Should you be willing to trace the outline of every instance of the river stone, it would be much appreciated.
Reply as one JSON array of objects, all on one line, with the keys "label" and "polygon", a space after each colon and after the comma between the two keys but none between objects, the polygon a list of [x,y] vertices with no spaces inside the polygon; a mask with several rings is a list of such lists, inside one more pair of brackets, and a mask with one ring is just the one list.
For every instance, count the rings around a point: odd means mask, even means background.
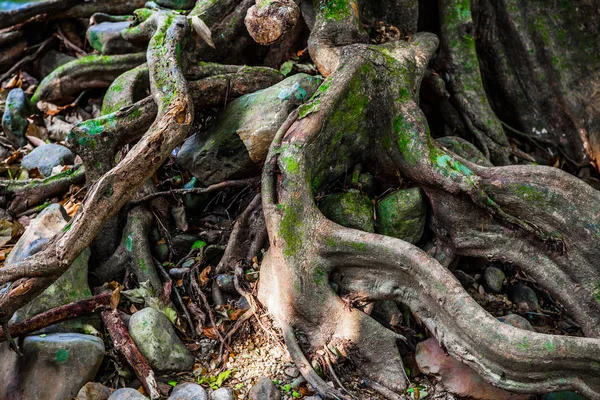
[{"label": "river stone", "polygon": [[503,285],[506,277],[503,271],[497,268],[493,267],[487,267],[484,273],[484,285],[487,290],[493,293],[501,293]]},{"label": "river stone", "polygon": [[52,169],[57,166],[68,165],[73,165],[75,157],[69,149],[63,146],[55,144],[47,144],[36,148],[22,159],[21,166],[23,169],[30,170],[37,168],[46,178],[52,174]]},{"label": "river stone", "polygon": [[23,90],[19,88],[15,88],[10,91],[5,101],[5,106],[4,113],[2,117],[2,129],[7,137],[17,148],[27,144],[26,132],[29,124],[27,117],[29,114],[29,110],[28,101]]},{"label": "river stone", "polygon": [[535,331],[531,323],[526,319],[516,314],[509,314],[509,315],[497,318],[499,321],[517,328],[529,331]]},{"label": "river stone", "polygon": [[205,132],[195,134],[185,141],[177,156],[177,164],[183,169],[189,170],[198,180],[204,186],[243,176],[258,170],[266,158],[267,152],[274,135],[293,109],[309,99],[321,83],[321,79],[305,74],[296,74],[270,87],[238,98],[231,102],[219,116],[214,124]]},{"label": "river stone", "polygon": [[38,61],[36,71],[39,78],[42,79],[48,75],[57,68],[69,62],[76,60],[77,58],[64,53],[61,53],[53,49],[51,49],[44,53],[44,55]]},{"label": "river stone", "polygon": [[269,378],[261,377],[254,385],[251,389],[249,393],[249,398],[252,400],[281,400],[281,393],[279,390]]},{"label": "river stone", "polygon": [[425,225],[426,213],[426,208],[419,188],[410,188],[408,189],[398,190],[385,197],[377,203],[377,233],[398,238],[414,244],[418,242],[422,236]]},{"label": "river stone", "polygon": [[169,400],[207,400],[208,396],[204,388],[196,383],[186,383],[178,384],[173,390],[170,395]]},{"label": "river stone", "polygon": [[[17,321],[32,317],[40,313],[65,304],[89,298],[92,296],[88,283],[88,261],[91,253],[87,248],[72,264],[69,269],[41,294],[32,301],[17,311],[14,316]],[[6,259],[6,266],[23,260],[27,257],[40,251],[45,243],[46,243],[66,226],[69,217],[60,204],[52,204],[42,211],[30,224]],[[90,321],[87,317],[63,322],[54,326],[51,330],[77,331],[82,332],[84,329],[83,324]]]},{"label": "river stone", "polygon": [[418,344],[415,357],[418,367],[423,373],[431,376],[440,381],[441,385],[450,392],[465,398],[483,400],[522,400],[529,399],[529,395],[516,394],[503,390],[493,386],[487,382],[473,369],[457,360],[453,357],[446,354],[440,347],[435,338],[431,338]]},{"label": "river stone", "polygon": [[123,39],[121,32],[125,29],[130,27],[132,21],[123,21],[121,22],[104,22],[90,26],[86,33],[86,39],[94,49],[103,54],[123,54],[139,52],[143,49]]},{"label": "river stone", "polygon": [[61,400],[74,398],[83,385],[94,379],[103,359],[105,348],[102,340],[93,336],[74,333],[51,333],[43,337],[38,335],[28,336],[23,342],[21,349],[23,357],[18,356],[8,348],[6,343],[0,344],[0,383],[0,399],[23,400]]},{"label": "river stone", "polygon": [[80,389],[76,397],[77,400],[107,400],[110,396],[115,390],[108,387],[98,382],[88,382]]},{"label": "river stone", "polygon": [[328,196],[322,201],[320,206],[321,210],[326,217],[343,226],[369,232],[374,232],[375,230],[373,215],[373,205],[371,201],[367,196],[356,191],[348,191],[350,192],[333,194]]},{"label": "river stone", "polygon": [[129,323],[129,332],[134,342],[153,368],[160,371],[188,371],[194,366],[194,358],[188,350],[177,336],[171,323],[167,317],[162,313],[152,308],[148,307],[135,313],[131,317]]},{"label": "river stone", "polygon": [[233,391],[229,388],[221,388],[211,393],[210,399],[213,400],[234,400]]},{"label": "river stone", "polygon": [[147,400],[147,397],[143,395],[138,391],[134,389],[130,388],[123,388],[115,391],[107,400]]},{"label": "river stone", "polygon": [[517,283],[517,284],[510,286],[508,290],[508,297],[510,301],[516,304],[518,308],[525,312],[534,312],[541,308],[536,294],[533,289],[523,284]]},{"label": "river stone", "polygon": [[464,139],[456,136],[449,136],[436,139],[436,141],[454,153],[478,165],[489,167],[493,167],[493,165],[480,150],[471,143]]}]

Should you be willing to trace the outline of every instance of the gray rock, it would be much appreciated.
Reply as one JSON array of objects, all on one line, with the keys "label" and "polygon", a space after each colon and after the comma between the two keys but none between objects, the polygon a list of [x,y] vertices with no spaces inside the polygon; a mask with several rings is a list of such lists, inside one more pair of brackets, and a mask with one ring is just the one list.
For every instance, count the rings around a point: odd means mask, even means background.
[{"label": "gray rock", "polygon": [[531,331],[535,331],[531,323],[526,319],[516,314],[510,314],[503,317],[497,317],[498,320],[504,323],[520,329]]},{"label": "gray rock", "polygon": [[40,79],[42,79],[48,75],[57,68],[69,62],[76,60],[76,58],[66,54],[57,51],[52,49],[44,53],[37,64],[37,73]]},{"label": "gray rock", "polygon": [[288,367],[284,369],[284,374],[291,378],[297,378],[300,374],[299,369],[293,366],[292,367]]},{"label": "gray rock", "polygon": [[77,400],[107,400],[110,396],[115,390],[108,387],[97,382],[88,382],[80,389],[76,397]]},{"label": "gray rock", "polygon": [[155,369],[161,371],[188,371],[194,366],[194,358],[188,350],[177,336],[171,323],[167,317],[162,313],[152,308],[148,307],[132,315],[129,322],[129,333],[141,352],[148,360],[150,365]]},{"label": "gray rock", "polygon": [[508,296],[509,300],[516,304],[520,311],[525,312],[533,312],[537,311],[540,307],[539,302],[537,296],[531,287],[518,283],[508,288]]},{"label": "gray rock", "polygon": [[20,357],[10,350],[5,342],[0,345],[0,382],[4,382],[0,387],[0,398],[15,400],[61,400],[74,398],[83,385],[94,379],[104,356],[105,349],[102,340],[94,336],[72,333],[56,333],[48,334],[43,337],[36,335],[25,338],[21,350],[24,356]]},{"label": "gray rock", "polygon": [[320,206],[321,210],[326,217],[343,226],[369,232],[374,232],[375,230],[373,215],[373,206],[370,199],[366,196],[356,191],[348,191],[350,192],[333,194],[328,196],[321,202]]},{"label": "gray rock", "polygon": [[277,400],[281,399],[281,394],[279,390],[269,378],[261,377],[254,385],[251,389],[249,393],[249,398],[252,400]]},{"label": "gray rock", "polygon": [[[26,319],[53,308],[76,301],[92,297],[88,282],[88,260],[90,256],[90,252],[87,248],[73,263],[69,269],[39,296],[15,313],[15,320],[21,320]],[[39,251],[46,243],[66,226],[68,217],[62,206],[58,204],[52,204],[45,209],[33,220],[6,259],[6,265],[18,262]],[[83,332],[83,323],[90,320],[84,318],[58,323],[59,330]]]},{"label": "gray rock", "polygon": [[171,249],[175,256],[179,257],[183,257],[187,255],[191,249],[191,248],[196,241],[201,240],[198,236],[190,234],[179,234],[172,239],[171,244]]},{"label": "gray rock", "polygon": [[143,395],[135,389],[129,388],[123,388],[115,391],[107,400],[147,400],[147,397]]},{"label": "gray rock", "polygon": [[506,277],[503,271],[497,268],[493,267],[487,267],[484,273],[484,285],[487,290],[493,293],[501,293],[503,285]]},{"label": "gray rock", "polygon": [[102,22],[98,24],[91,25],[86,32],[86,38],[93,48],[103,54],[123,54],[137,52],[143,49],[127,41],[121,36],[121,31],[131,26],[131,21],[123,21],[121,22]]},{"label": "gray rock", "polygon": [[275,134],[290,112],[311,97],[321,83],[321,79],[304,74],[296,74],[271,87],[241,97],[231,102],[221,114],[213,126],[201,134],[195,134],[185,141],[177,156],[177,162],[180,167],[188,170],[205,186],[247,174],[259,169],[266,157],[269,146]]},{"label": "gray rock", "polygon": [[192,383],[183,383],[176,386],[173,390],[170,395],[169,400],[207,400],[208,396],[204,388],[198,384]]},{"label": "gray rock", "polygon": [[234,280],[232,276],[230,275],[225,274],[221,274],[216,277],[216,281],[218,288],[230,294],[238,294],[237,290],[235,288]]},{"label": "gray rock", "polygon": [[426,212],[426,208],[419,188],[408,188],[410,189],[398,190],[385,197],[377,203],[377,214],[378,218],[377,233],[398,238],[411,243],[417,243],[422,236],[425,224]]},{"label": "gray rock", "polygon": [[29,124],[27,117],[29,114],[29,110],[28,101],[23,90],[19,88],[15,88],[10,91],[5,101],[5,108],[2,120],[2,127],[8,139],[17,147],[23,146],[28,143],[25,135]]},{"label": "gray rock", "polygon": [[36,168],[46,177],[51,176],[53,167],[64,165],[71,165],[74,163],[75,157],[69,149],[63,146],[55,144],[47,144],[36,148],[30,153],[23,158],[21,165],[22,169],[31,170]]},{"label": "gray rock", "polygon": [[229,388],[221,388],[211,393],[210,399],[213,400],[234,400],[233,391]]}]

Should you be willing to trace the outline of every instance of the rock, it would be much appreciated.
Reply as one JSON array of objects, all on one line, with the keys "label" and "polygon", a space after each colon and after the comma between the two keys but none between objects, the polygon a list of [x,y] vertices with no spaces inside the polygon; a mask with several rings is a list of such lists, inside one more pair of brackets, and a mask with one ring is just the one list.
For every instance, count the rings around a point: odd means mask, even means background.
[{"label": "rock", "polygon": [[219,245],[210,245],[205,249],[205,253],[204,255],[209,265],[217,265],[222,257],[224,253],[225,249],[225,246]]},{"label": "rock", "polygon": [[[210,194],[183,194],[183,200],[184,206],[187,212],[191,214],[198,214],[202,212],[207,201],[210,197]],[[188,183],[184,184],[183,189],[192,189],[198,186],[198,181],[196,177],[192,177]]]},{"label": "rock", "polygon": [[138,391],[134,389],[130,388],[123,388],[115,391],[107,400],[147,400],[147,397],[143,395]]},{"label": "rock", "polygon": [[493,167],[493,165],[480,150],[471,143],[466,140],[456,136],[449,136],[436,139],[436,141],[454,153],[476,164],[488,167]]},{"label": "rock", "polygon": [[506,277],[503,271],[497,268],[493,267],[487,267],[484,273],[484,285],[487,290],[493,293],[501,293],[503,285]]},{"label": "rock", "polygon": [[210,128],[201,134],[195,134],[186,140],[179,151],[176,161],[181,168],[189,170],[198,180],[204,186],[243,176],[259,170],[266,157],[269,146],[275,134],[290,112],[311,97],[322,81],[307,74],[296,74],[271,87],[240,97],[229,104]]},{"label": "rock", "polygon": [[469,288],[476,282],[475,278],[461,270],[454,270],[453,273],[458,280],[465,289]]},{"label": "rock", "polygon": [[226,292],[227,293],[235,295],[239,295],[239,294],[235,288],[233,276],[225,274],[221,274],[216,277],[216,281],[217,285],[221,290]]},{"label": "rock", "polygon": [[130,27],[131,23],[130,21],[123,21],[121,22],[103,22],[96,24],[90,26],[86,33],[86,38],[92,47],[99,52],[103,54],[122,54],[138,52],[144,50],[143,49],[125,40],[121,35],[122,30]]},{"label": "rock", "polygon": [[320,206],[321,210],[326,217],[343,226],[369,232],[375,232],[373,213],[373,206],[370,199],[366,196],[356,191],[348,191],[350,192],[333,194],[328,196],[321,202]]},{"label": "rock", "polygon": [[229,388],[221,388],[211,393],[210,399],[213,400],[234,400],[233,391]]},{"label": "rock", "polygon": [[77,400],[107,400],[110,396],[115,390],[108,387],[97,382],[88,382],[79,391],[76,397]]},{"label": "rock", "polygon": [[169,273],[170,277],[176,280],[181,279],[183,278],[184,274],[190,271],[190,268],[173,268],[169,270]]},{"label": "rock", "polygon": [[30,153],[23,158],[21,165],[22,169],[31,170],[36,168],[46,177],[50,176],[54,167],[61,165],[73,165],[75,157],[69,149],[63,146],[55,144],[47,144],[36,148]]},{"label": "rock", "polygon": [[169,400],[207,400],[208,396],[204,388],[198,384],[192,383],[183,383],[176,386],[173,390],[170,395]]},{"label": "rock", "polygon": [[538,299],[536,293],[529,287],[523,284],[517,283],[517,284],[510,286],[508,290],[508,297],[510,301],[516,304],[518,309],[523,312],[533,312],[537,311],[540,307]]},{"label": "rock", "polygon": [[187,255],[196,241],[201,240],[198,236],[190,234],[180,234],[172,238],[171,245],[171,249],[173,253],[176,257],[183,257]]},{"label": "rock", "polygon": [[29,112],[28,100],[23,90],[19,88],[15,88],[10,91],[5,101],[5,107],[2,119],[2,129],[7,137],[17,148],[27,144],[27,138],[25,137],[29,123],[27,119]]},{"label": "rock", "polygon": [[76,60],[76,57],[73,57],[64,53],[61,53],[55,50],[51,49],[51,50],[46,51],[37,64],[36,72],[39,78],[42,79],[48,75],[57,68],[69,62]]},{"label": "rock", "polygon": [[105,349],[102,340],[94,336],[72,333],[55,333],[42,336],[29,336],[24,339],[21,349],[23,357],[18,356],[10,350],[6,343],[0,344],[0,382],[4,382],[0,387],[0,399],[23,400],[35,399],[40,400],[61,400],[74,398],[83,385],[94,379],[104,356]]},{"label": "rock", "polygon": [[249,398],[252,400],[277,400],[281,399],[281,394],[279,390],[270,379],[261,376],[251,389],[249,393]]},{"label": "rock", "polygon": [[168,261],[169,257],[170,251],[168,244],[163,240],[162,240],[158,242],[153,246],[153,253],[157,259],[161,262],[165,262]]},{"label": "rock", "polygon": [[[32,317],[40,313],[65,304],[92,297],[88,282],[88,262],[91,253],[87,248],[73,263],[68,270],[40,295],[16,312],[14,317],[17,321]],[[60,204],[52,204],[43,210],[36,218],[31,221],[29,226],[6,259],[6,266],[17,262],[40,251],[46,243],[66,226],[69,217]],[[91,320],[88,318],[80,318],[63,322],[54,326],[55,330],[83,332],[83,323]]]},{"label": "rock", "polygon": [[398,238],[414,244],[418,242],[422,236],[425,224],[426,212],[426,208],[419,188],[409,188],[411,189],[398,190],[385,197],[377,203],[377,233]]},{"label": "rock", "polygon": [[499,321],[517,328],[530,331],[535,331],[531,323],[526,319],[516,314],[509,314],[509,315],[502,317],[497,318]]},{"label": "rock", "polygon": [[530,398],[527,395],[515,394],[509,392],[495,387],[488,383],[477,373],[469,367],[451,356],[447,355],[440,347],[436,339],[432,338],[417,344],[416,361],[420,370],[427,375],[432,375],[441,382],[442,386],[450,392],[462,397],[480,400],[502,400],[506,399],[515,400],[524,400]]},{"label": "rock", "polygon": [[188,350],[177,336],[171,323],[167,317],[162,313],[152,308],[148,307],[131,315],[129,323],[129,333],[141,352],[147,358],[150,365],[155,369],[161,371],[188,371],[194,366],[194,358]]},{"label": "rock", "polygon": [[541,397],[541,400],[585,400],[585,398],[573,392],[565,391],[561,392],[557,392],[545,394]]},{"label": "rock", "polygon": [[300,374],[300,373],[297,367],[292,366],[284,369],[284,374],[291,378],[297,378]]}]

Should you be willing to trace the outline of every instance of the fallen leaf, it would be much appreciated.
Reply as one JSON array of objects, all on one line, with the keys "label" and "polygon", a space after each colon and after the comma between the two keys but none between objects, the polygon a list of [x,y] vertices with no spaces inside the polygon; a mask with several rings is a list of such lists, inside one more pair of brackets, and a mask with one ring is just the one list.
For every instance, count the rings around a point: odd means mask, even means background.
[{"label": "fallen leaf", "polygon": [[191,19],[191,23],[194,30],[211,48],[215,49],[215,45],[212,39],[212,34],[208,26],[197,16],[193,16]]},{"label": "fallen leaf", "polygon": [[111,309],[114,310],[118,307],[120,300],[120,286],[118,286],[112,293],[111,295],[110,304]]},{"label": "fallen leaf", "polygon": [[201,273],[198,278],[199,283],[203,286],[210,280],[209,275],[210,272],[212,267],[210,266],[209,266],[205,268],[204,269]]}]

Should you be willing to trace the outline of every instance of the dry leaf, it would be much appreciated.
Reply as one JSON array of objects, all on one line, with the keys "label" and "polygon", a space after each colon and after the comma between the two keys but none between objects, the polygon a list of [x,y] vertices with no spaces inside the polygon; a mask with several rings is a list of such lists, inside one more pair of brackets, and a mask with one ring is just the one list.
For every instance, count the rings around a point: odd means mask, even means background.
[{"label": "dry leaf", "polygon": [[120,300],[120,286],[118,286],[112,293],[111,295],[110,304],[111,309],[114,310],[118,307]]},{"label": "dry leaf", "polygon": [[214,43],[212,39],[212,34],[208,26],[197,16],[193,16],[190,21],[194,30],[211,48],[215,49]]},{"label": "dry leaf", "polygon": [[206,327],[208,328],[203,328],[203,333],[207,338],[212,339],[214,340],[219,339],[219,335],[218,335],[216,330],[212,327]]},{"label": "dry leaf", "polygon": [[203,286],[210,280],[209,275],[210,272],[212,267],[210,266],[208,266],[202,271],[198,278],[199,283]]}]

